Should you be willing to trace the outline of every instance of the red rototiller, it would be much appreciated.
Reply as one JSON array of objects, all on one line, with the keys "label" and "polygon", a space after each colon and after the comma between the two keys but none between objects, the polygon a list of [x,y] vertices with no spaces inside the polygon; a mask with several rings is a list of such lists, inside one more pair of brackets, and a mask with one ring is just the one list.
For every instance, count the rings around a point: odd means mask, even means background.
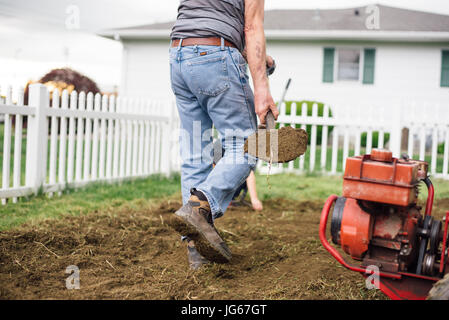
[{"label": "red rototiller", "polygon": [[[389,150],[373,149],[370,155],[350,157],[346,159],[343,187],[343,196],[331,195],[327,200],[322,211],[320,225],[320,240],[328,252],[343,266],[353,271],[359,272],[366,277],[378,276],[379,289],[391,299],[425,299],[433,287],[432,298],[449,299],[449,276],[444,276],[449,273],[448,246],[448,232],[449,210],[442,222],[432,217],[432,208],[434,197],[434,188],[428,176],[428,164],[423,161],[416,161],[404,156],[400,159],[394,158]],[[344,252],[350,255],[352,259],[360,261],[358,266],[347,263],[338,250],[329,244],[326,235],[327,221],[332,208],[330,231],[333,244],[340,245]],[[425,183],[428,192],[426,206],[423,215],[417,201],[421,182]]]}]

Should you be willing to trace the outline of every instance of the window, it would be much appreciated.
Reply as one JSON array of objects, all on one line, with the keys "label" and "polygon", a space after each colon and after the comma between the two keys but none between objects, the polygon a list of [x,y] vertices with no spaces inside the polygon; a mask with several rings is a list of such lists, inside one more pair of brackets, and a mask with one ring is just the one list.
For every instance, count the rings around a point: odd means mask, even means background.
[{"label": "window", "polygon": [[[334,82],[334,73],[338,81],[351,81],[366,84],[373,84],[375,75],[375,67],[376,49],[372,48],[359,49],[355,48],[346,48],[324,48],[323,55],[323,76],[322,81],[325,83],[330,83]],[[449,51],[447,51],[446,74],[447,82],[447,86],[449,86]]]},{"label": "window", "polygon": [[354,49],[338,49],[338,80],[342,80],[357,81],[359,80],[360,66],[360,50]]}]

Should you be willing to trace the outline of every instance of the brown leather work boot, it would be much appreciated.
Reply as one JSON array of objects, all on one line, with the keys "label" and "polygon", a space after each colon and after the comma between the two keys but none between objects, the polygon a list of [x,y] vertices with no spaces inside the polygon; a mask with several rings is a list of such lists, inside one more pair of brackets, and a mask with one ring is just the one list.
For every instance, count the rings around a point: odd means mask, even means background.
[{"label": "brown leather work boot", "polygon": [[232,256],[230,250],[217,231],[214,226],[210,206],[207,200],[201,200],[200,197],[206,199],[203,194],[192,188],[192,194],[187,204],[180,208],[168,222],[171,227],[183,236],[185,236],[194,241],[197,251],[208,260],[215,262],[224,263],[229,261]]}]

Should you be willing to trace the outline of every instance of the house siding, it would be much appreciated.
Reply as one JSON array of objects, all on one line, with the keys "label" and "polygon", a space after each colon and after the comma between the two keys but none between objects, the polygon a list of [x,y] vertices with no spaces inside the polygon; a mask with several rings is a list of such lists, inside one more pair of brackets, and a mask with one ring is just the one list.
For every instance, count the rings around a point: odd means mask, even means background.
[{"label": "house siding", "polygon": [[[276,59],[278,68],[269,81],[275,99],[279,99],[288,77],[293,79],[286,99],[308,99],[331,103],[370,104],[368,103],[408,100],[435,102],[442,104],[447,104],[447,88],[440,87],[441,67],[441,52],[443,44],[423,44],[363,43],[341,42],[336,43],[320,42],[301,42],[295,43],[269,42],[267,51]],[[363,81],[339,81],[334,78],[334,83],[323,83],[322,79],[323,71],[323,48],[332,47],[338,48],[342,46],[375,49],[374,78],[374,83],[369,85],[363,84]]]},{"label": "house siding", "polygon": [[[276,59],[277,68],[274,74],[270,77],[270,85],[274,99],[279,99],[288,78],[293,78],[286,99],[303,99],[316,100],[332,104],[341,103],[347,103],[363,105],[377,102],[386,104],[390,101],[413,100],[429,103],[436,102],[443,105],[447,103],[447,88],[441,86],[441,55],[444,47],[444,43],[406,43],[408,44],[363,42],[287,41],[269,41],[267,45],[267,52]],[[123,79],[121,90],[121,94],[132,96],[150,97],[158,99],[174,99],[171,91],[168,58],[168,41],[146,41],[127,41],[123,43],[126,49],[122,71]],[[354,82],[350,81],[337,81],[334,74],[334,83],[323,83],[323,48],[337,48],[342,46],[358,47],[362,50],[367,49],[375,49],[375,61],[373,70],[375,77],[373,84],[365,85],[362,80]]]},{"label": "house siding", "polygon": [[119,94],[134,97],[149,97],[157,99],[165,99],[172,98],[172,93],[170,85],[169,60],[168,52],[169,52],[169,41],[125,41],[124,46],[125,54],[123,54],[122,71],[122,81]]}]

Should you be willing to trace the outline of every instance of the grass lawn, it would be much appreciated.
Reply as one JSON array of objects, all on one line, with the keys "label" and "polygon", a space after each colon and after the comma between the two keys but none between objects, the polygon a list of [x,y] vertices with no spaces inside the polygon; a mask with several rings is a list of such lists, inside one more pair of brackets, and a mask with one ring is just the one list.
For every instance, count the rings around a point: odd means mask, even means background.
[{"label": "grass lawn", "polygon": [[65,191],[62,196],[49,197],[45,194],[23,200],[15,204],[11,202],[0,207],[0,230],[8,229],[22,224],[26,222],[36,223],[41,219],[58,217],[62,215],[76,215],[99,211],[106,211],[125,206],[132,208],[143,208],[151,199],[167,197],[179,191],[180,180],[178,175],[169,179],[156,176],[144,179],[138,179],[117,184],[95,183],[82,189]]},{"label": "grass lawn", "polygon": [[[261,200],[273,198],[283,198],[302,201],[307,200],[325,200],[329,195],[334,194],[341,195],[342,191],[342,175],[331,176],[329,175],[322,175],[314,173],[300,175],[292,174],[283,174],[273,175],[268,177],[268,184],[266,175],[258,175],[257,182],[258,193]],[[449,181],[441,179],[432,179],[435,189],[435,199],[449,198]],[[422,183],[420,198],[425,198],[427,190],[424,184]]]},{"label": "grass lawn", "polygon": [[[321,171],[320,167],[321,159],[321,146],[317,144],[315,155],[315,166],[313,172],[319,173]],[[326,158],[326,171],[330,172],[332,168],[332,147],[327,147]],[[343,149],[339,148],[337,155],[337,172],[343,172]],[[436,169],[439,174],[443,171],[444,156],[442,153],[438,153],[437,156]],[[309,172],[310,164],[310,145],[304,155],[304,170]],[[424,160],[429,163],[429,170],[430,172],[431,155],[426,153]],[[348,156],[355,156],[355,149],[348,149]],[[294,167],[299,169],[299,163],[300,157],[294,161]],[[360,154],[366,154],[366,148],[361,146],[360,150]],[[412,158],[419,161],[419,154],[414,154]],[[283,166],[284,168],[288,168],[289,163],[284,163]]]},{"label": "grass lawn", "polygon": [[[100,211],[113,211],[125,207],[135,210],[146,208],[150,202],[156,199],[173,196],[177,194],[180,196],[180,177],[176,175],[171,178],[165,178],[158,176],[115,184],[96,183],[80,190],[68,190],[61,196],[48,197],[47,195],[41,195],[20,201],[16,205],[12,202],[0,207],[0,230],[6,230],[22,224],[26,222],[37,223],[42,219],[59,217],[63,215],[77,215]],[[324,200],[331,194],[341,194],[342,176],[327,176],[315,174],[296,175],[292,174],[269,175],[257,175],[257,185],[260,200],[279,199],[286,199],[303,201],[308,200]],[[449,198],[449,181],[435,180],[436,198]],[[421,192],[425,193],[425,186]]]}]

